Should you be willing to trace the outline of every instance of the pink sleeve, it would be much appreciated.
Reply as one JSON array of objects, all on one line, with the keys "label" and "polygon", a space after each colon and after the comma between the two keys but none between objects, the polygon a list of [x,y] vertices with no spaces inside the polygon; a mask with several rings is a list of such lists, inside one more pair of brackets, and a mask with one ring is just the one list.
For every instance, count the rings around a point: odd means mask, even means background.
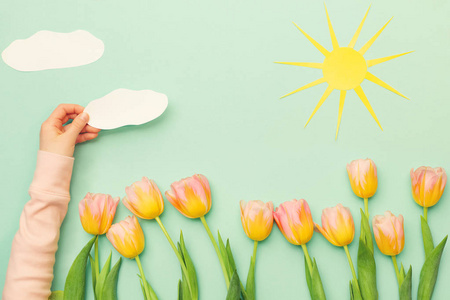
[{"label": "pink sleeve", "polygon": [[37,163],[33,181],[30,187],[29,192],[31,198],[25,206],[21,215],[19,229],[13,240],[2,300],[43,299],[47,300],[50,295],[51,284],[53,279],[53,268],[55,261],[55,254],[57,250],[61,224],[66,214],[70,197],[69,190],[74,158],[42,151],[38,151]]}]

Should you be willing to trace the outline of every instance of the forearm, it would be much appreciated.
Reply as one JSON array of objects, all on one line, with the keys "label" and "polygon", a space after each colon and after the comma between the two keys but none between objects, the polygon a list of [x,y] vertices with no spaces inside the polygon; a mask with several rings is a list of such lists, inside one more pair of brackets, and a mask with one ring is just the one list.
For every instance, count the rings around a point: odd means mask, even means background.
[{"label": "forearm", "polygon": [[73,158],[47,152],[39,151],[35,175],[29,191],[31,199],[24,207],[20,220],[20,227],[14,238],[3,293],[3,300],[16,299],[48,299],[53,278],[53,268],[55,261],[55,255],[58,245],[60,226],[66,214],[68,203],[70,199],[69,188],[73,165]]}]

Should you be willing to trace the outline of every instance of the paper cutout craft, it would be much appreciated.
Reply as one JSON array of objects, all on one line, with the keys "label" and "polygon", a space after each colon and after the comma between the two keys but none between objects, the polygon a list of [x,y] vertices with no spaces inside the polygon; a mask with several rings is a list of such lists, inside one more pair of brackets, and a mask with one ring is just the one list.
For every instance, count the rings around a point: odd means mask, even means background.
[{"label": "paper cutout craft", "polygon": [[148,122],[158,117],[164,112],[168,105],[168,100],[167,95],[150,90],[143,90],[137,91],[126,89],[117,89],[103,97],[92,101],[86,106],[85,110],[89,115],[90,119],[88,124],[96,128],[103,129],[112,129],[128,125],[140,125]]},{"label": "paper cutout craft", "polygon": [[26,39],[21,39],[13,41],[2,53],[2,57],[5,63],[16,70],[23,71],[37,71],[50,69],[69,68],[89,64],[99,59],[104,54],[104,43],[87,31],[81,30],[77,30],[70,33],[61,33],[49,31],[40,31]]},{"label": "paper cutout craft", "polygon": [[304,127],[306,127],[316,112],[329,96],[333,90],[340,90],[340,98],[338,118],[336,133],[336,139],[337,139],[347,90],[354,90],[379,126],[383,130],[361,86],[364,79],[371,81],[376,84],[409,100],[408,98],[374,75],[366,70],[370,67],[404,55],[413,52],[413,51],[376,59],[366,60],[363,56],[392,19],[392,18],[359,50],[355,50],[354,47],[370,9],[368,9],[362,21],[356,31],[348,46],[341,47],[339,45],[330,20],[326,6],[325,10],[333,48],[330,52],[313,39],[296,24],[294,24],[298,29],[325,57],[323,63],[303,62],[275,62],[277,63],[311,68],[322,69],[323,77],[305,85],[281,97],[283,98],[306,89],[326,82],[328,85],[325,91],[307,122]]}]

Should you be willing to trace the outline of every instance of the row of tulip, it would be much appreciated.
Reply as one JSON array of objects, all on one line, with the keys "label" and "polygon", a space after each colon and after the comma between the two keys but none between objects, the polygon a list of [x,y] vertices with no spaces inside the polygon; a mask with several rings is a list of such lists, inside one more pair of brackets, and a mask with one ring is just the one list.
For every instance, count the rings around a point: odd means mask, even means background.
[{"label": "row of tulip", "polygon": [[[271,232],[274,221],[286,239],[291,243],[302,247],[304,253],[306,281],[312,299],[326,299],[316,260],[309,255],[307,245],[315,231],[320,232],[332,245],[344,248],[352,275],[350,283],[350,299],[378,299],[373,241],[369,221],[368,199],[374,195],[378,186],[377,168],[371,159],[353,161],[346,166],[352,190],[356,195],[364,200],[364,211],[361,209],[361,234],[359,242],[357,272],[347,247],[354,240],[355,228],[352,214],[349,209],[341,204],[322,210],[321,225],[314,223],[308,203],[303,199],[284,202],[274,210],[272,202],[265,203],[259,200],[240,202],[241,219],[243,228],[247,236],[255,242],[245,288],[237,273],[229,241],[224,243],[219,233],[216,241],[206,221],[205,216],[211,208],[211,194],[208,181],[204,175],[195,175],[173,183],[170,190],[165,193],[168,200],[180,213],[189,218],[201,220],[217,254],[224,276],[227,289],[227,299],[255,299],[255,274],[256,254],[258,243],[268,237]],[[161,192],[155,183],[144,176],[141,181],[136,182],[125,189],[126,195],[122,202],[134,215],[113,225],[112,223],[120,198],[114,198],[109,195],[88,193],[79,205],[80,218],[83,228],[94,237],[79,254],[72,267],[66,280],[64,299],[83,299],[78,297],[80,289],[84,292],[84,275],[87,259],[90,259],[95,299],[117,299],[115,294],[118,272],[121,260],[110,270],[111,254],[101,270],[98,255],[98,237],[104,234],[119,253],[126,258],[135,259],[140,273],[140,281],[145,300],[158,299],[154,290],[147,280],[139,256],[145,248],[144,234],[137,218],[148,220],[156,220],[165,235],[180,263],[182,278],[179,282],[178,289],[179,299],[198,299],[198,281],[193,263],[187,250],[182,233],[176,246],[159,217],[164,212],[164,202]],[[440,200],[446,184],[446,174],[442,168],[421,167],[411,171],[412,194],[415,201],[424,208],[424,215],[421,219],[426,259],[421,272],[417,299],[431,299],[437,276],[440,259],[447,237],[435,248],[427,221],[427,210]],[[377,246],[382,253],[392,258],[399,287],[399,299],[412,299],[411,285],[412,271],[411,266],[406,274],[403,264],[398,268],[396,256],[402,252],[405,243],[403,215],[397,217],[387,210],[383,215],[378,215],[372,218],[373,232]],[[91,247],[95,244],[94,257],[90,256]]]}]

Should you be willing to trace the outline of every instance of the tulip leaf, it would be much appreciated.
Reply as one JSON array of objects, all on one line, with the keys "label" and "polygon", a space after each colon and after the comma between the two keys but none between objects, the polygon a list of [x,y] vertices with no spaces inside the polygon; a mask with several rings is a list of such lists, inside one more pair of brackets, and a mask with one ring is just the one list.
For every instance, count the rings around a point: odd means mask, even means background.
[{"label": "tulip leaf", "polygon": [[96,277],[95,264],[95,262],[92,256],[89,253],[89,258],[91,269],[92,274],[92,278],[93,290],[95,291],[97,275]]},{"label": "tulip leaf", "polygon": [[[307,284],[311,299],[313,299],[312,286],[312,278],[308,265],[307,259],[305,255],[304,254],[304,259],[305,275]],[[309,259],[311,264],[312,265],[311,259]]]},{"label": "tulip leaf", "polygon": [[351,295],[351,299],[358,300],[363,300],[358,284],[353,278],[350,284]]},{"label": "tulip leaf", "polygon": [[234,272],[231,278],[230,284],[228,290],[226,298],[226,300],[239,300],[241,296],[241,291],[240,280],[236,270],[234,270]]},{"label": "tulip leaf", "polygon": [[233,271],[237,268],[236,267],[235,263],[231,249],[230,243],[228,238],[227,240],[226,247],[226,248],[228,260],[231,267]]},{"label": "tulip leaf", "polygon": [[88,257],[96,237],[94,237],[83,248],[75,259],[67,275],[64,290],[64,300],[83,300],[85,297],[86,270],[86,266]]},{"label": "tulip leaf", "polygon": [[373,250],[373,244],[372,235],[370,229],[369,223],[367,217],[361,209],[361,235],[360,235],[358,252],[357,263],[358,279],[361,295],[365,300],[374,300],[378,299],[377,285],[376,280],[376,267]]},{"label": "tulip leaf", "polygon": [[250,300],[254,300],[256,299],[255,292],[255,266],[256,260],[254,256],[252,256],[250,262],[250,264],[247,279],[245,291],[246,291],[248,299]]},{"label": "tulip leaf", "polygon": [[182,285],[182,283],[180,279],[178,282],[178,295],[177,299],[179,300],[183,300]]},{"label": "tulip leaf", "polygon": [[402,300],[411,300],[412,298],[412,294],[411,290],[412,286],[412,269],[411,265],[408,272],[405,277],[404,272],[403,266],[402,265],[403,272],[403,276],[404,278],[399,289],[399,299]]},{"label": "tulip leaf", "polygon": [[63,300],[64,294],[64,292],[62,291],[53,291],[48,299],[49,300]]},{"label": "tulip leaf", "polygon": [[417,298],[421,300],[427,300],[431,299],[434,289],[437,278],[439,267],[440,262],[441,258],[448,236],[446,236],[429,254],[424,263],[421,270],[419,283],[418,294]]},{"label": "tulip leaf", "polygon": [[117,300],[117,287],[118,275],[121,264],[122,258],[121,257],[113,267],[107,276],[105,282],[104,280],[102,295],[102,300]]},{"label": "tulip leaf", "polygon": [[178,243],[179,251],[182,257],[186,267],[188,274],[188,278],[187,278],[190,289],[191,300],[197,300],[198,298],[198,282],[195,268],[191,258],[186,248],[182,232],[180,234],[180,243]]},{"label": "tulip leaf", "polygon": [[218,236],[219,248],[222,258],[223,261],[225,265],[225,267],[227,271],[228,276],[230,279],[234,271],[230,265],[227,251],[222,239],[219,230],[218,232]]},{"label": "tulip leaf", "polygon": [[96,283],[95,290],[96,299],[98,300],[102,300],[102,294],[104,283],[108,274],[110,270],[111,262],[111,258],[112,252],[110,252],[110,254],[106,262],[99,275],[99,277]]},{"label": "tulip leaf", "polygon": [[400,284],[402,284],[404,280],[406,275],[405,272],[403,264],[401,262],[401,266],[399,274],[400,274],[400,278],[399,280]]},{"label": "tulip leaf", "polygon": [[313,271],[311,275],[311,279],[312,287],[311,292],[310,290],[312,300],[325,300],[326,298],[322,283],[317,265],[315,258],[313,258],[313,262],[312,267],[313,265]]},{"label": "tulip leaf", "polygon": [[424,247],[425,253],[425,257],[428,258],[428,257],[433,250],[434,249],[434,245],[432,237],[431,231],[427,222],[423,217],[424,216],[420,216],[421,218],[421,224],[423,240]]},{"label": "tulip leaf", "polygon": [[158,298],[152,287],[148,281],[146,281],[146,284],[149,291],[150,297],[151,298],[147,299],[145,292],[145,290],[143,285],[142,276],[141,278],[140,274],[137,274],[138,278],[139,276],[142,291],[145,299],[146,300],[158,300]]}]

